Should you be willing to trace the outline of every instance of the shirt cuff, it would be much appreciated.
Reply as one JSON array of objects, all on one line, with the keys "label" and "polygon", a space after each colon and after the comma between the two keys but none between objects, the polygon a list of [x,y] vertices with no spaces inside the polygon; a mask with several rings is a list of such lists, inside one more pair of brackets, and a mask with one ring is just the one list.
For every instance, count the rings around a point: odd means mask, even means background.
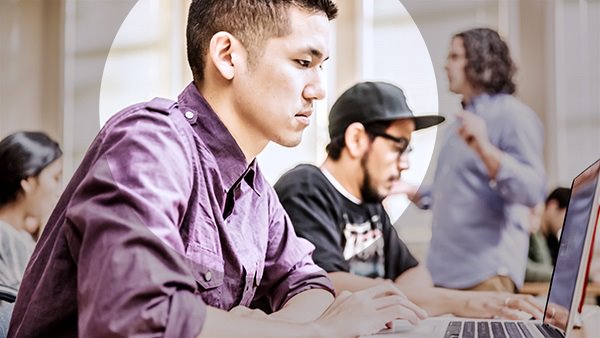
[{"label": "shirt cuff", "polygon": [[322,289],[331,293],[335,298],[335,291],[332,283],[325,271],[321,270],[303,276],[303,278],[299,280],[292,277],[286,279],[279,287],[280,290],[288,290],[284,295],[276,295],[270,300],[272,311],[278,311],[292,298],[298,294],[311,289]]},{"label": "shirt cuff", "polygon": [[197,338],[203,328],[206,319],[207,307],[199,294],[190,295],[188,292],[178,292],[173,295],[168,316],[167,324],[165,328],[164,335],[166,337],[182,337]]}]

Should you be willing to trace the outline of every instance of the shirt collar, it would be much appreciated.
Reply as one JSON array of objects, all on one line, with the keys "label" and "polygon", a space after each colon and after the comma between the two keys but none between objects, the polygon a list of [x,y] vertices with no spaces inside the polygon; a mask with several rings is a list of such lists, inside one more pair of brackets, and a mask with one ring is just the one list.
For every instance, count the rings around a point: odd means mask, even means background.
[{"label": "shirt collar", "polygon": [[233,188],[234,184],[242,179],[259,195],[263,188],[264,184],[262,176],[259,174],[256,158],[247,166],[245,156],[237,143],[229,131],[212,108],[192,82],[181,93],[178,98],[178,103],[179,109],[193,127],[196,133],[200,137],[210,153],[214,155],[218,169],[224,185],[228,191]]},{"label": "shirt collar", "polygon": [[491,95],[487,93],[483,93],[476,96],[471,100],[469,104],[465,105],[464,104],[464,109],[471,112],[476,113],[478,112],[478,107],[482,105],[484,105],[492,99]]},{"label": "shirt collar", "polygon": [[324,175],[339,193],[352,202],[357,205],[361,205],[362,201],[358,198],[353,195],[344,188],[327,169],[326,169],[322,167],[320,169]]}]

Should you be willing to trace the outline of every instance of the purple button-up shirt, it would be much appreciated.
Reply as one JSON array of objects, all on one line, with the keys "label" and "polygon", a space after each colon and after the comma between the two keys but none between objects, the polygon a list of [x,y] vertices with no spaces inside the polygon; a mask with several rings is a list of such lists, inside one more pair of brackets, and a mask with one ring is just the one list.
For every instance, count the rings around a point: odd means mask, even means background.
[{"label": "purple button-up shirt", "polygon": [[308,289],[319,288],[334,292],[327,276],[311,259],[312,244],[297,237],[271,186],[266,182],[255,161],[247,165],[244,155],[232,136],[194,86],[190,84],[181,94],[177,103],[162,99],[132,106],[115,115],[99,133],[57,205],[34,252],[23,279],[13,313],[9,337],[58,336],[106,337],[111,336],[147,336],[194,337],[201,331],[208,305],[228,310],[237,305],[248,305],[256,296],[265,296],[272,309],[278,310],[293,296]]}]

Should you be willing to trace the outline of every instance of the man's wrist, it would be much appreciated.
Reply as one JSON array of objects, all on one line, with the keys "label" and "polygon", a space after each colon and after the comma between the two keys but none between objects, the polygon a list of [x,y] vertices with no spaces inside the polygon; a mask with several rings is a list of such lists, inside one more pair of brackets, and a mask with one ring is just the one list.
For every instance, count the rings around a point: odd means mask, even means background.
[{"label": "man's wrist", "polygon": [[440,303],[437,307],[440,307],[442,311],[439,313],[451,314],[455,316],[461,316],[466,313],[468,313],[468,308],[470,304],[469,298],[466,293],[458,290],[445,289],[439,288],[435,288],[438,294],[433,293],[434,297],[442,301]]}]

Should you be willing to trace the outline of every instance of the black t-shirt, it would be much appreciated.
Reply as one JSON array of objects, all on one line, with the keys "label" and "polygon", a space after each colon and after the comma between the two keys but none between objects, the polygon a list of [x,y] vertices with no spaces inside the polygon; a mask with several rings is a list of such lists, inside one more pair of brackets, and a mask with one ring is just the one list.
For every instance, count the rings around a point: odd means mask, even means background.
[{"label": "black t-shirt", "polygon": [[395,279],[403,272],[419,264],[404,243],[400,240],[381,203],[357,204],[345,197],[335,188],[318,167],[304,164],[300,165],[283,175],[274,186],[282,204],[290,217],[298,236],[305,238],[314,244],[316,248],[312,259],[327,272],[351,272],[362,276]]}]

